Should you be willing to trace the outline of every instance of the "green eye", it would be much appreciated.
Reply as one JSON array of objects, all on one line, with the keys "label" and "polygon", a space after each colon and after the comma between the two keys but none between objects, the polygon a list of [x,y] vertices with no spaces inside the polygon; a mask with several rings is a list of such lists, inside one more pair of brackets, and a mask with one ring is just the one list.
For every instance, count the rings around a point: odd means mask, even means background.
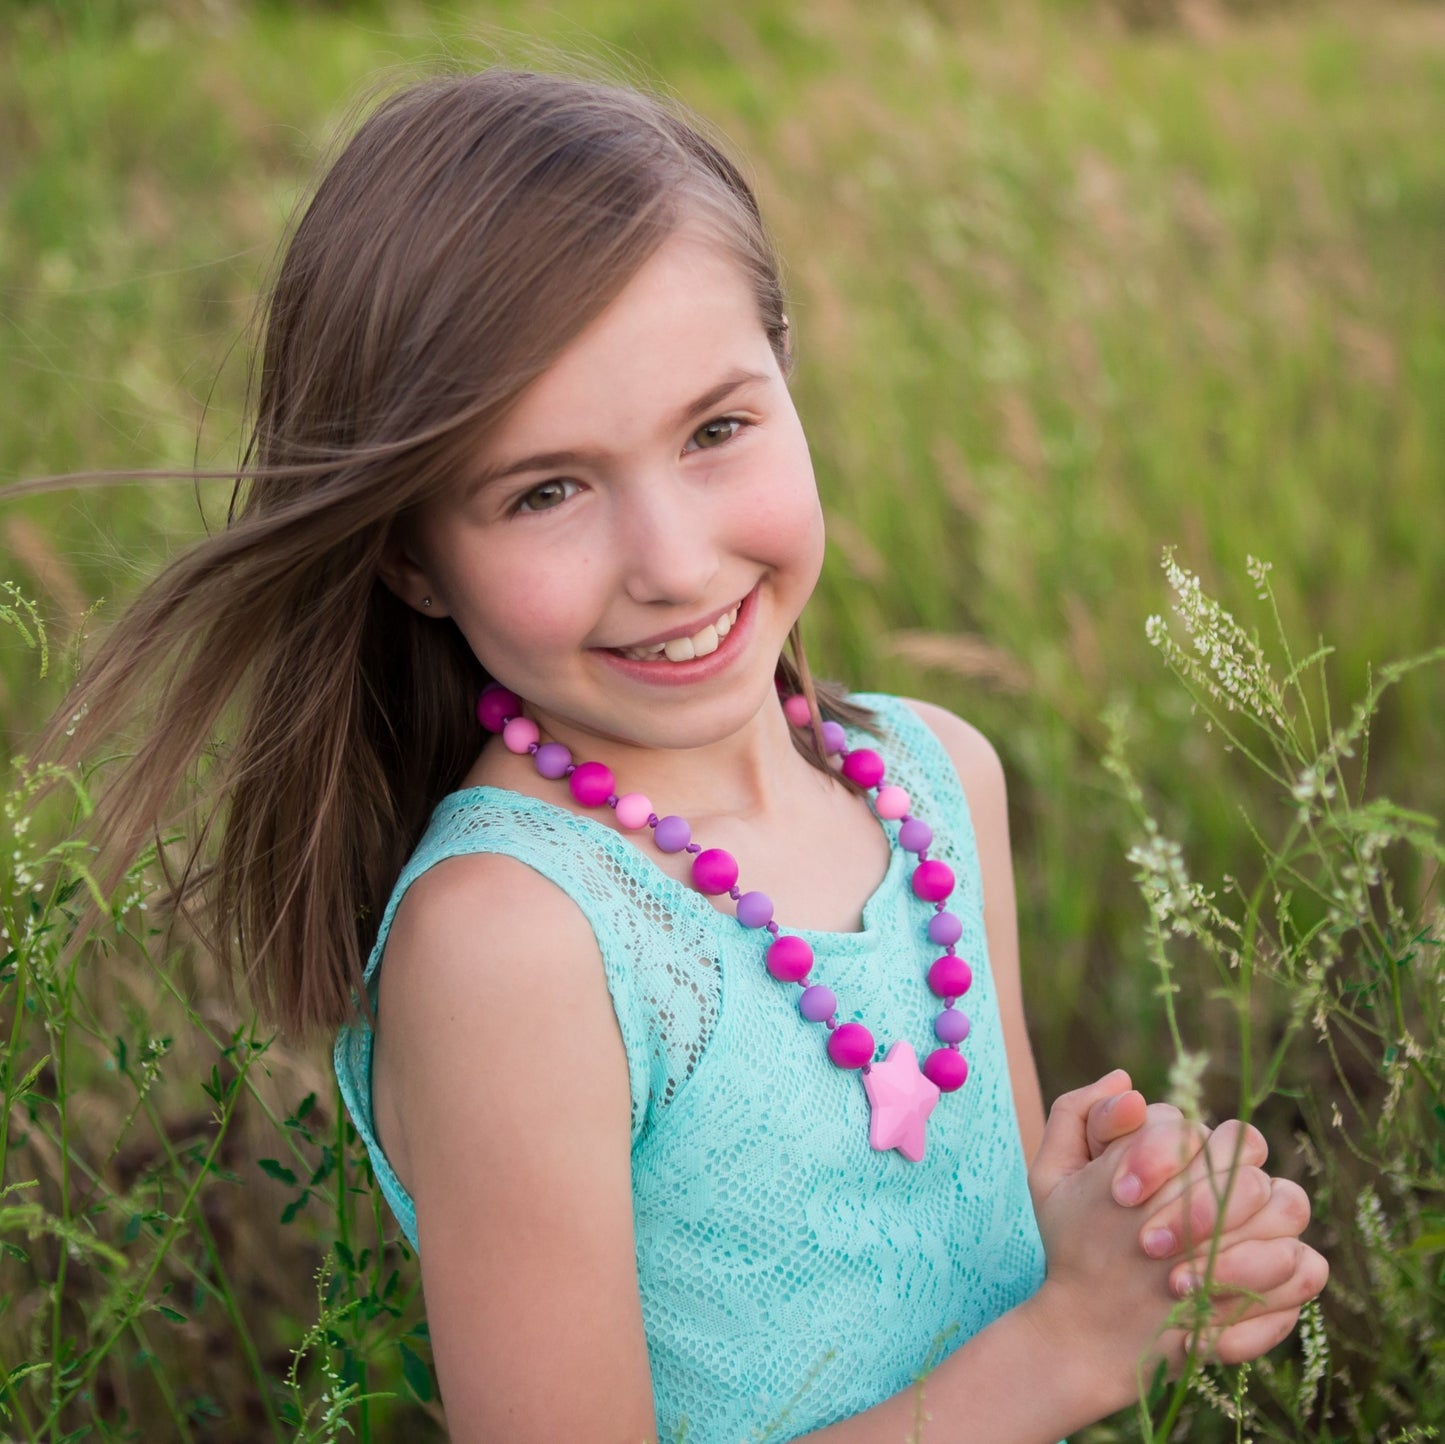
[{"label": "green eye", "polygon": [[691,440],[700,450],[718,446],[732,439],[741,428],[742,422],[734,418],[717,418],[702,425],[692,435]]},{"label": "green eye", "polygon": [[555,508],[570,496],[576,484],[569,481],[557,479],[544,482],[525,493],[518,503],[518,510],[537,512]]}]

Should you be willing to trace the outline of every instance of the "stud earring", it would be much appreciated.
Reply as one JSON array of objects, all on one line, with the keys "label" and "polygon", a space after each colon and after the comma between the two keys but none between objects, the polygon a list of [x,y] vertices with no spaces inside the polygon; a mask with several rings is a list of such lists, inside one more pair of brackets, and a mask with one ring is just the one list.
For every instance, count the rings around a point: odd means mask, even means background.
[{"label": "stud earring", "polygon": [[429,596],[424,598],[422,604],[424,608],[430,608],[432,604],[431,598]]}]

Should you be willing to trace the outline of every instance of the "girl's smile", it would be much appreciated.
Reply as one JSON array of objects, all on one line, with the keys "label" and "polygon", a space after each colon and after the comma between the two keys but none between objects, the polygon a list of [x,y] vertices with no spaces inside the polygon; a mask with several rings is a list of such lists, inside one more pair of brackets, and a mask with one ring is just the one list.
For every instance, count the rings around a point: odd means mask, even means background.
[{"label": "girl's smile", "polygon": [[488,673],[526,699],[529,711],[550,735],[597,754],[597,743],[652,748],[701,747],[746,729],[772,694],[775,663],[822,566],[822,520],[806,441],[742,265],[717,244],[684,229],[665,242],[617,297],[526,392],[486,445],[476,471],[450,500],[425,508],[384,574],[411,605],[454,620]]}]

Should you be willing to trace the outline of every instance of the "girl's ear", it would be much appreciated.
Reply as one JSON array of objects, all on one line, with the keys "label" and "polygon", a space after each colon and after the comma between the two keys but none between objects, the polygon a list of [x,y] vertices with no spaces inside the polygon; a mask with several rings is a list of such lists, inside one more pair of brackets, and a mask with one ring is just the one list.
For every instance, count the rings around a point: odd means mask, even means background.
[{"label": "girl's ear", "polygon": [[449,611],[423,563],[419,560],[397,531],[393,530],[385,545],[378,572],[384,584],[402,601],[427,617],[449,616]]}]

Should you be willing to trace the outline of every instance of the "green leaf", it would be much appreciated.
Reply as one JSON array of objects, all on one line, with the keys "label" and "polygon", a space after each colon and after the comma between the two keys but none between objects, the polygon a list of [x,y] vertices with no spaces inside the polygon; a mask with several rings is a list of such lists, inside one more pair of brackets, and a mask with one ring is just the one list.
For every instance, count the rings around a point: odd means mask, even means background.
[{"label": "green leaf", "polygon": [[167,1305],[157,1304],[155,1307],[158,1312],[171,1321],[177,1323],[187,1323],[187,1316]]},{"label": "green leaf", "polygon": [[291,1223],[308,1201],[310,1195],[309,1190],[304,1190],[286,1206],[281,1215],[280,1221],[283,1225]]},{"label": "green leaf", "polygon": [[420,1402],[428,1402],[432,1399],[434,1392],[431,1370],[422,1358],[403,1341],[398,1341],[398,1346],[404,1378],[411,1391]]},{"label": "green leaf", "polygon": [[258,1160],[258,1165],[266,1175],[290,1187],[295,1187],[298,1182],[296,1174],[290,1169],[281,1164],[278,1160],[270,1158],[263,1158]]}]

